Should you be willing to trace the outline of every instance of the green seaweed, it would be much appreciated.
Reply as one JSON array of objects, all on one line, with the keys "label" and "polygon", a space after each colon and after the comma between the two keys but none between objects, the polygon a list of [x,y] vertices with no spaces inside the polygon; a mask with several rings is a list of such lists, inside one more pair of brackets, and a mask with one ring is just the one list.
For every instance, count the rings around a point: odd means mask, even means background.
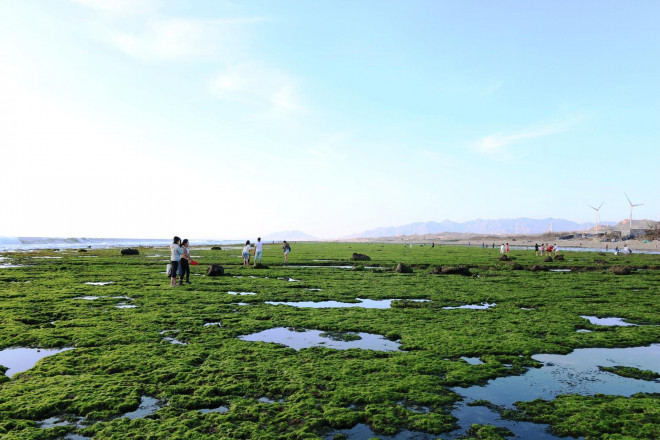
[{"label": "green seaweed", "polygon": [[[545,263],[549,268],[568,269],[572,272],[529,271],[543,260],[532,251],[512,250],[515,263],[499,261],[499,249],[366,243],[298,243],[284,266],[280,246],[264,245],[264,266],[243,267],[239,249],[206,250],[192,248],[199,266],[191,266],[191,284],[171,289],[164,271],[170,251],[162,248],[139,248],[139,255],[122,256],[119,249],[90,249],[86,252],[45,250],[1,254],[19,267],[0,269],[0,347],[76,347],[41,360],[31,369],[0,381],[0,436],[9,439],[55,439],[73,431],[99,440],[115,438],[235,438],[286,439],[319,438],[331,431],[366,422],[377,434],[392,435],[404,429],[439,435],[457,428],[451,409],[460,398],[450,387],[482,384],[497,377],[520,374],[540,364],[530,357],[538,353],[568,353],[577,348],[642,346],[660,341],[660,255],[617,256],[585,252],[564,252],[565,260]],[[658,438],[658,395],[629,396],[561,396],[551,401],[518,402],[517,418],[550,424],[555,433],[593,438],[618,435],[627,438]],[[319,330],[334,335],[378,334],[401,343],[401,351],[341,350],[319,347],[296,350],[277,344],[242,341],[237,337],[276,327]],[[264,302],[323,301],[355,302],[357,298],[394,299],[390,309],[339,308],[316,309],[269,305]],[[156,398],[164,405],[151,417],[131,420],[120,416],[137,408],[143,395]],[[54,416],[84,417],[88,424],[83,429],[69,426],[41,429],[36,422]],[[621,317],[639,326],[606,327],[589,324],[581,315]],[[492,426],[476,426],[468,432],[471,438],[503,438],[508,434]],[[429,268],[467,266],[472,277],[431,275]],[[353,270],[330,266],[353,266],[352,253],[370,255],[373,269]],[[209,264],[222,264],[227,274],[218,278],[204,276]],[[446,309],[442,307],[486,303],[497,305],[485,310]],[[628,276],[618,276],[609,270],[618,264],[633,268]],[[401,275],[392,270],[401,261],[417,270]],[[201,413],[200,408],[228,407],[225,413]],[[484,364],[471,366],[460,357],[479,357]],[[188,345],[175,345],[163,339],[168,335]],[[229,295],[228,291],[257,293],[243,296]],[[137,306],[129,309],[116,308],[121,302]],[[413,412],[412,407],[427,407],[429,412]],[[274,403],[258,401],[267,395]],[[85,282],[111,282],[93,286]],[[78,299],[96,295],[96,300]],[[58,256],[62,259],[33,258]]]}]

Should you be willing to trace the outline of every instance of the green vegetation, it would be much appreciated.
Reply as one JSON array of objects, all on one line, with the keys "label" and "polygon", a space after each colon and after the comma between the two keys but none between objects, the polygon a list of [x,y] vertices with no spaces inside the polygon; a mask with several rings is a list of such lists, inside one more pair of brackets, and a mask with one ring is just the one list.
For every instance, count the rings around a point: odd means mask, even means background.
[{"label": "green vegetation", "polygon": [[637,368],[624,366],[604,367],[602,366],[598,368],[603,371],[607,371],[623,377],[652,381],[655,380],[660,379],[660,374],[653,371],[647,370],[641,370]]},{"label": "green vegetation", "polygon": [[[576,348],[643,346],[660,341],[660,255],[635,254],[627,256],[581,252],[565,252],[565,260],[542,263],[550,269],[568,269],[572,272],[532,271],[543,260],[531,251],[511,251],[512,261],[499,261],[499,249],[388,244],[296,243],[285,267],[279,246],[264,246],[264,264],[261,268],[243,267],[239,247],[223,246],[221,250],[192,249],[199,266],[192,266],[191,285],[171,289],[164,273],[170,250],[139,248],[139,255],[120,255],[120,250],[46,251],[1,254],[19,267],[0,269],[0,347],[76,347],[40,361],[33,368],[0,382],[0,436],[4,439],[57,439],[72,431],[97,439],[223,438],[234,439],[314,439],[364,422],[381,435],[393,435],[403,429],[440,435],[457,427],[451,409],[460,398],[449,387],[479,384],[496,377],[523,374],[527,368],[540,365],[530,357],[538,353],[568,353]],[[556,433],[591,438],[659,438],[660,397],[640,394],[628,398],[616,396],[562,396],[551,401],[519,402],[516,417],[550,424]],[[341,350],[319,347],[296,350],[277,344],[241,341],[240,336],[278,327],[320,330],[338,340],[351,340],[360,332],[378,334],[401,343],[401,351]],[[358,299],[395,299],[390,309],[340,308],[314,309],[265,304],[265,301],[327,301],[354,302]],[[157,398],[164,405],[152,416],[134,420],[118,417],[137,408],[143,395]],[[36,422],[52,417],[85,417],[89,424],[78,430],[74,425],[41,429]],[[580,316],[619,317],[639,326],[609,327],[593,325]],[[474,438],[505,438],[506,433],[496,427],[475,425],[468,435]],[[366,254],[372,259],[357,271],[329,266],[353,266],[352,253]],[[469,276],[430,272],[442,267],[469,267]],[[204,275],[209,264],[222,264],[227,275],[215,278]],[[448,306],[495,303],[486,310],[442,309]],[[610,270],[613,265],[631,267],[630,275],[620,276]],[[411,266],[414,273],[393,272],[399,261]],[[198,409],[227,406],[225,413],[202,413]],[[479,357],[484,364],[470,365],[460,357]],[[173,337],[187,345],[172,344],[163,337]],[[412,407],[429,407],[429,412],[415,412]],[[228,292],[257,292],[253,295],[232,295]],[[138,308],[116,308],[122,302]],[[112,282],[106,285],[91,285],[87,282]],[[86,296],[99,296],[94,300],[79,299]]]}]

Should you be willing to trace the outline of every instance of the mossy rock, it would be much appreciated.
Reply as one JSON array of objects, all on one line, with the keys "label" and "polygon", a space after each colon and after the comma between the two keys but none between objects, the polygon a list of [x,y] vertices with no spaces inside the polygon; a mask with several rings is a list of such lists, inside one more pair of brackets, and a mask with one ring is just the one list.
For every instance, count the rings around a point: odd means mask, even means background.
[{"label": "mossy rock", "polygon": [[139,251],[137,249],[127,248],[121,250],[121,255],[139,255]]},{"label": "mossy rock", "polygon": [[77,251],[82,253],[83,252],[88,252],[87,249],[80,249]]},{"label": "mossy rock", "polygon": [[510,258],[506,255],[502,255],[499,257],[499,261],[510,261]]},{"label": "mossy rock", "polygon": [[549,269],[547,266],[538,264],[540,265],[534,265],[529,268],[530,271],[535,272],[544,271],[548,271]]},{"label": "mossy rock", "polygon": [[554,258],[555,261],[563,261],[565,260],[564,255],[563,255],[559,254],[561,255],[556,255]]},{"label": "mossy rock", "polygon": [[352,258],[352,260],[357,261],[371,261],[371,258],[368,256],[363,254],[357,253],[353,253]]},{"label": "mossy rock", "polygon": [[460,266],[441,266],[437,267],[430,272],[432,274],[450,275],[454,275],[471,276],[472,274],[470,271],[468,266],[458,265]]},{"label": "mossy rock", "polygon": [[221,250],[223,249],[219,246],[215,246],[211,247],[211,250]]},{"label": "mossy rock", "polygon": [[400,273],[413,273],[413,269],[409,266],[401,262],[399,262],[395,270],[395,272]]},{"label": "mossy rock", "polygon": [[611,272],[616,275],[630,275],[632,272],[632,268],[629,266],[612,266],[610,269]]},{"label": "mossy rock", "polygon": [[550,256],[548,256],[542,261],[546,263],[553,262],[553,258]]},{"label": "mossy rock", "polygon": [[206,275],[211,277],[216,276],[222,276],[225,274],[224,267],[218,264],[212,264],[207,268]]}]

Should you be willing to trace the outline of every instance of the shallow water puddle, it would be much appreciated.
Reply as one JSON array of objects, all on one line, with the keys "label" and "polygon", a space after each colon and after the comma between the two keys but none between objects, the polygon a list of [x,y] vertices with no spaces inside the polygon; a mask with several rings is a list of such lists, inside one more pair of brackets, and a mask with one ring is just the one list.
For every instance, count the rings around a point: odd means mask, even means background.
[{"label": "shallow water puddle", "polygon": [[481,365],[485,363],[479,358],[477,357],[461,357],[460,359],[464,360],[466,362],[471,365]]},{"label": "shallow water puddle", "polygon": [[[354,303],[348,303],[330,300],[328,301],[311,301],[289,302],[282,302],[266,301],[265,304],[274,305],[284,305],[301,308],[345,308],[356,307],[370,309],[390,309],[392,301],[403,301],[396,299],[375,300],[355,298],[360,302]],[[429,300],[421,299],[405,300],[407,301],[424,302]]]},{"label": "shallow water puddle", "polygon": [[89,285],[102,286],[111,284],[114,282],[109,281],[107,282],[86,282],[83,284]]},{"label": "shallow water puddle", "polygon": [[660,393],[660,383],[622,377],[609,372],[601,371],[598,367],[624,366],[653,371],[660,373],[660,343],[644,347],[622,348],[607,349],[603,348],[578,349],[567,355],[545,354],[532,356],[536,360],[545,364],[542,368],[530,368],[523,376],[502,377],[490,381],[484,386],[475,386],[468,388],[453,388],[454,391],[471,400],[485,399],[497,405],[510,406],[516,401],[530,401],[538,398],[553,399],[561,394],[570,394],[593,395],[597,393],[627,396],[640,392],[649,393]]},{"label": "shallow water puddle", "polygon": [[216,408],[210,409],[200,409],[199,412],[204,413],[225,413],[229,411],[229,409],[228,408],[224,406],[221,406]]},{"label": "shallow water puddle", "polygon": [[216,326],[220,327],[222,326],[221,322],[208,322],[203,325],[205,327]]},{"label": "shallow water puddle", "polygon": [[497,304],[493,303],[492,304],[488,303],[481,303],[483,304],[475,305],[466,305],[453,307],[451,306],[442,307],[442,309],[450,310],[453,309],[466,309],[481,310],[491,308],[495,306]]},{"label": "shallow water puddle", "polygon": [[119,303],[115,305],[115,308],[122,309],[126,309],[135,308],[139,307],[137,305],[133,305],[124,303]]},{"label": "shallow water puddle", "polygon": [[105,298],[105,296],[94,296],[88,295],[90,296],[76,297],[72,299],[80,300],[84,300],[93,301],[98,299]]},{"label": "shallow water puddle", "polygon": [[340,340],[330,337],[324,332],[317,330],[294,331],[283,327],[279,327],[240,337],[238,338],[244,341],[259,342],[268,342],[281,344],[298,350],[315,346],[344,350],[353,348],[366,349],[380,351],[398,351],[400,345],[398,342],[390,341],[380,335],[365,333],[357,333],[343,334],[351,337],[359,337],[359,339],[353,340]]},{"label": "shallow water puddle", "polygon": [[326,440],[330,440],[334,439],[336,435],[340,434],[346,437],[343,437],[350,440],[366,440],[370,439],[391,440],[434,440],[442,437],[421,432],[405,430],[400,431],[394,436],[381,435],[376,433],[366,424],[357,424],[352,428],[333,431],[323,437]]},{"label": "shallow water puddle", "polygon": [[227,293],[231,295],[255,295],[258,293],[254,292],[244,292],[228,291]]},{"label": "shallow water puddle", "polygon": [[590,323],[595,325],[610,326],[637,326],[637,324],[629,323],[624,321],[623,318],[611,317],[604,318],[600,318],[593,316],[580,316],[583,318],[589,320]]},{"label": "shallow water puddle", "polygon": [[5,375],[11,378],[14,374],[28,370],[34,366],[40,359],[57,354],[61,352],[74,349],[72,347],[66,347],[68,348],[56,349],[17,348],[11,348],[0,350],[0,364],[8,368]]},{"label": "shallow water puddle", "polygon": [[119,418],[125,418],[134,419],[143,418],[153,414],[161,408],[161,405],[159,404],[157,399],[150,397],[146,396],[142,396],[140,404],[135,411],[129,412]]}]

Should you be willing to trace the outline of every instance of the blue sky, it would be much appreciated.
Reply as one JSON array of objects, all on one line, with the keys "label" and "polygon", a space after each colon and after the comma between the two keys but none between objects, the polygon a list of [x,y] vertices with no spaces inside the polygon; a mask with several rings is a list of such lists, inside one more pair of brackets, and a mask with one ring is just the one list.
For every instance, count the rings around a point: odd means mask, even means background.
[{"label": "blue sky", "polygon": [[0,143],[4,165],[0,180],[5,215],[0,219],[0,236],[168,237],[175,234],[201,238],[248,238],[284,230],[300,230],[320,238],[334,238],[377,227],[446,219],[460,222],[478,218],[557,217],[582,222],[596,220],[592,206],[602,203],[601,220],[620,221],[630,214],[624,191],[634,202],[634,218],[660,218],[660,30],[660,4],[656,1],[248,1],[71,0],[0,2]]}]

